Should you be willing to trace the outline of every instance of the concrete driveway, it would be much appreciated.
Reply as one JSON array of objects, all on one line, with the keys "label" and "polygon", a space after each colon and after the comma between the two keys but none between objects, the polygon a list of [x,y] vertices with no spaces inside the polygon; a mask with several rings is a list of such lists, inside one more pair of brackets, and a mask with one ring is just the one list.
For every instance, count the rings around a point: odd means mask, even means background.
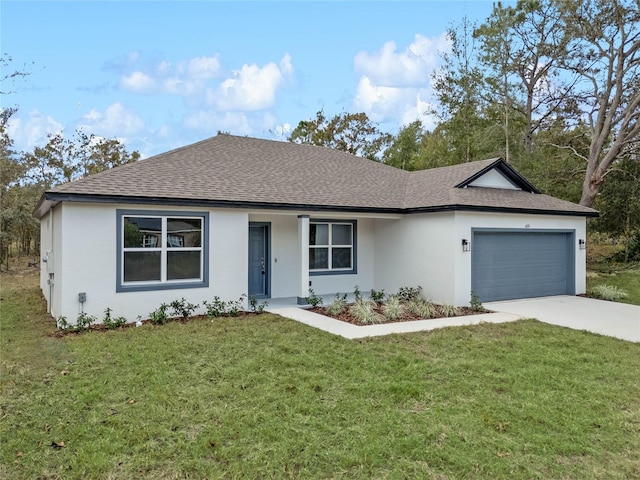
[{"label": "concrete driveway", "polygon": [[619,303],[574,296],[555,296],[527,299],[484,303],[485,308],[497,312],[511,313],[526,318],[534,318],[543,322],[579,330],[584,330],[633,342],[640,342],[640,306]]}]

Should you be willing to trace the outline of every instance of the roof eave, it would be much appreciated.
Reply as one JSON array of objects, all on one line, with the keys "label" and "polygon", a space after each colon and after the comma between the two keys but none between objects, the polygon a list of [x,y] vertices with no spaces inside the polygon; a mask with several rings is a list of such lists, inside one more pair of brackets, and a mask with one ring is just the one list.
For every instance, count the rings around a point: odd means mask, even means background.
[{"label": "roof eave", "polygon": [[359,213],[396,214],[409,214],[451,211],[466,211],[504,213],[511,213],[589,217],[598,217],[599,213],[595,210],[589,211],[579,211],[490,206],[456,204],[406,208],[331,205],[292,203],[258,202],[218,200],[189,199],[154,197],[138,197],[113,195],[75,194],[45,191],[33,215],[40,219],[49,209],[62,202],[98,203],[145,204],[152,203],[169,206],[233,208],[272,210],[286,210],[325,211]]},{"label": "roof eave", "polygon": [[585,211],[577,211],[550,209],[540,209],[512,207],[487,206],[475,205],[452,204],[450,205],[440,205],[436,206],[408,208],[404,210],[404,213],[411,214],[447,211],[467,211],[476,212],[499,213],[516,213],[523,214],[546,215],[571,216],[576,217],[599,217],[599,212],[593,210],[589,212]]}]

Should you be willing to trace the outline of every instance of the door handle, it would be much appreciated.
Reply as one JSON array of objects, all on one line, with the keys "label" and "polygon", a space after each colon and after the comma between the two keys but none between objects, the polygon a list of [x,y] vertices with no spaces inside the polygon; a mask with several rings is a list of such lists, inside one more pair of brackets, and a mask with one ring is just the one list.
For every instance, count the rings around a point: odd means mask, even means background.
[{"label": "door handle", "polygon": [[265,256],[261,257],[261,268],[262,272],[260,272],[264,275],[266,273],[265,268],[265,261],[264,257]]}]

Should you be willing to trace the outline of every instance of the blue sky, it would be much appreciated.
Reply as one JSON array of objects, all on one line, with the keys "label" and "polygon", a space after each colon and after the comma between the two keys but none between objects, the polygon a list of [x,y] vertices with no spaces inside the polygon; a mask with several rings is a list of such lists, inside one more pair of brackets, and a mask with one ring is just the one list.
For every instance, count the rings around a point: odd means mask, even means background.
[{"label": "blue sky", "polygon": [[122,139],[129,150],[137,150],[146,157],[215,135],[218,131],[263,138],[285,138],[299,121],[313,118],[321,108],[329,116],[345,112],[364,112],[385,131],[395,134],[401,126],[421,117],[428,126],[432,121],[424,113],[433,101],[430,75],[440,63],[438,52],[449,48],[444,34],[451,22],[457,23],[465,16],[481,22],[491,12],[492,2],[481,0],[388,2],[218,1],[181,1],[40,2],[2,0],[0,7],[1,52],[12,57],[11,67],[31,72],[23,81],[3,82],[2,91],[12,90],[0,98],[3,107],[19,107],[9,129],[18,151],[45,144],[47,134],[61,131],[70,137],[77,128],[102,137]]}]

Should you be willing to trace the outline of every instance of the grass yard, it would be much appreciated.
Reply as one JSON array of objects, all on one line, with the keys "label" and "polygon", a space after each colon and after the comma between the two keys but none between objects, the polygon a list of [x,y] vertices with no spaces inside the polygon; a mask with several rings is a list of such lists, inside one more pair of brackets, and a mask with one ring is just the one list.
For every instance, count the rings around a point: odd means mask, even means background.
[{"label": "grass yard", "polygon": [[539,323],[531,320],[501,325],[487,324],[354,341],[346,340],[270,314],[253,317],[194,321],[54,338],[46,335],[55,327],[45,313],[34,273],[2,276],[1,324],[0,477],[4,479],[251,478],[338,478],[531,479],[640,478],[640,345]]},{"label": "grass yard", "polygon": [[612,272],[606,272],[590,271],[587,277],[587,291],[591,290],[598,285],[603,284],[616,287],[628,294],[625,298],[620,299],[621,302],[640,305],[640,267],[623,269]]}]

